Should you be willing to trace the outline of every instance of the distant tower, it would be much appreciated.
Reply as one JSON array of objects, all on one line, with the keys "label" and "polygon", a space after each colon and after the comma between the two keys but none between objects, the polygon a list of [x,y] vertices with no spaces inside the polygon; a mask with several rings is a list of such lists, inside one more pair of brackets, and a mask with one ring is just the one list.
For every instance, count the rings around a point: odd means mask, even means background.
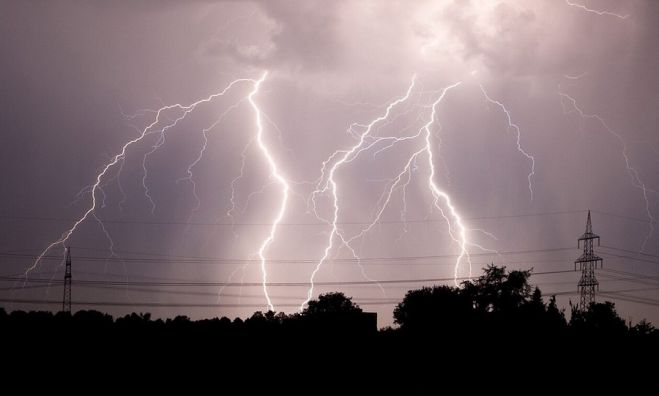
[{"label": "distant tower", "polygon": [[63,302],[62,311],[67,313],[71,313],[71,260],[70,247],[67,247],[65,251],[65,266],[64,287]]},{"label": "distant tower", "polygon": [[591,303],[595,302],[595,294],[596,288],[599,289],[599,284],[595,276],[595,270],[598,264],[602,267],[603,263],[603,259],[594,253],[594,240],[597,239],[599,247],[600,243],[600,237],[592,232],[591,215],[589,210],[587,220],[586,231],[578,240],[579,249],[583,240],[583,253],[575,262],[575,272],[578,263],[582,274],[578,284],[580,295],[580,302],[578,308],[583,311],[587,310]]}]

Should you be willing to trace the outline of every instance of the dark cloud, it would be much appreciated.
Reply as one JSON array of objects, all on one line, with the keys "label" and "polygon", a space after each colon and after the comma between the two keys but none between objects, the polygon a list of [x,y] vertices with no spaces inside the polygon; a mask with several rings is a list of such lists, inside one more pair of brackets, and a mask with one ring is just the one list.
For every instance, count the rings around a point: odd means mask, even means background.
[{"label": "dark cloud", "polygon": [[301,66],[313,69],[332,67],[341,56],[341,45],[339,41],[337,32],[339,13],[347,4],[343,1],[328,2],[319,0],[300,2],[283,1],[261,1],[260,5],[269,17],[274,19],[277,26],[272,38],[275,47],[273,59],[284,64],[297,61]]}]

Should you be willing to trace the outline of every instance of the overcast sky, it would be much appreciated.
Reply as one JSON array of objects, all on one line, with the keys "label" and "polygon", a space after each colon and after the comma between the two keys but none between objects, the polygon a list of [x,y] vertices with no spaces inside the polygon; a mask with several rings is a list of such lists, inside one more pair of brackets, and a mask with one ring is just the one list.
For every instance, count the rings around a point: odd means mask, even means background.
[{"label": "overcast sky", "polygon": [[[598,272],[601,292],[610,292],[623,318],[659,320],[655,280],[620,281],[631,274],[659,275],[659,229],[652,233],[652,217],[659,217],[659,76],[659,2],[648,0],[501,1],[448,0],[444,1],[56,1],[0,1],[0,164],[4,170],[0,197],[2,276],[21,276],[40,253],[65,232],[93,205],[89,187],[125,144],[154,122],[153,110],[176,103],[187,105],[221,91],[236,79],[256,79],[269,72],[253,99],[262,113],[264,142],[291,190],[288,206],[271,242],[265,250],[268,282],[308,282],[326,247],[332,227],[320,220],[333,218],[331,194],[318,194],[315,218],[310,200],[324,162],[335,152],[356,145],[365,125],[385,115],[389,104],[405,95],[415,77],[409,96],[371,129],[371,138],[413,136],[431,120],[431,105],[446,87],[461,83],[445,93],[430,127],[435,185],[447,194],[464,223],[475,275],[489,262],[539,273],[531,279],[547,294],[556,291],[563,306],[574,300],[579,273],[541,274],[574,269],[577,239],[584,231],[587,210],[592,209],[594,230],[602,237],[604,270]],[[101,178],[95,210],[65,242],[72,247],[74,279],[167,282],[246,282],[246,287],[148,287],[74,287],[74,301],[141,302],[166,306],[104,306],[111,314],[148,310],[159,316],[244,316],[267,308],[258,253],[281,206],[282,191],[256,141],[256,114],[248,99],[255,83],[243,80],[224,95],[197,107],[164,134],[151,133],[135,144]],[[430,170],[426,154],[414,161],[383,209],[391,184],[425,140],[411,139],[389,148],[389,139],[376,144],[336,170],[339,233],[351,239],[381,214],[382,221],[351,243],[363,266],[336,239],[314,280],[340,284],[316,287],[313,294],[339,289],[379,316],[379,325],[391,324],[393,304],[410,288],[434,283],[349,285],[363,280],[453,279],[459,246],[450,236],[460,228],[452,216],[448,225],[435,207],[428,183]],[[275,309],[293,313],[306,298],[307,286],[274,286],[268,288]],[[22,288],[2,292],[3,299],[60,300],[61,285]],[[61,245],[50,250],[29,277],[62,279]],[[184,115],[178,108],[163,112],[154,132]],[[11,308],[58,308],[50,305],[2,304]],[[463,259],[456,273],[468,276],[468,265]],[[208,144],[196,163],[206,135]],[[439,207],[450,213],[443,198]]]}]

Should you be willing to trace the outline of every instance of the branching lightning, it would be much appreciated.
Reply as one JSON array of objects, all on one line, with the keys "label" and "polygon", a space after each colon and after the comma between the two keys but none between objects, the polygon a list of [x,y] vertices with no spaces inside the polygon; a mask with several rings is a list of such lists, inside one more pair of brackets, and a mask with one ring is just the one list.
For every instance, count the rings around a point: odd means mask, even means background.
[{"label": "branching lightning", "polygon": [[188,181],[192,187],[192,194],[195,200],[195,205],[190,213],[189,220],[191,219],[194,214],[199,208],[201,204],[201,201],[197,193],[197,184],[193,176],[193,169],[202,159],[208,144],[208,133],[220,124],[225,117],[232,111],[239,107],[242,102],[242,100],[228,107],[217,119],[212,125],[202,130],[202,145],[198,154],[194,161],[189,164],[186,171],[186,176],[177,180],[177,182]]},{"label": "branching lightning", "polygon": [[241,153],[241,164],[239,174],[230,182],[231,189],[230,202],[230,206],[225,215],[231,219],[232,226],[231,231],[237,239],[237,235],[233,226],[234,222],[233,214],[237,210],[238,206],[236,198],[237,190],[237,183],[244,175],[245,168],[247,159],[247,153],[253,142],[253,140],[250,140],[243,149]]},{"label": "branching lightning", "polygon": [[[219,97],[223,96],[236,84],[242,82],[252,82],[255,80],[247,79],[238,79],[230,83],[225,89],[220,92],[186,106],[178,105],[168,106],[160,109],[176,108],[184,112],[176,118],[170,123],[159,130],[143,134],[141,137],[151,133],[158,133],[159,135],[158,139],[152,147],[152,149],[145,154],[143,158],[142,165],[143,170],[142,183],[144,193],[151,205],[151,214],[155,212],[156,206],[147,184],[148,172],[147,166],[148,158],[160,148],[165,142],[167,131],[176,126],[180,121],[184,119],[201,104],[207,103]],[[161,115],[159,109],[157,115]],[[204,134],[208,132],[205,130]],[[230,108],[227,112],[231,110]],[[203,150],[201,154],[203,155]]]},{"label": "branching lightning", "polygon": [[563,77],[570,80],[579,80],[584,77],[588,74],[587,72],[583,72],[583,73],[576,75],[564,74]]},{"label": "branching lightning", "polygon": [[[327,259],[334,246],[334,242],[335,236],[339,235],[339,230],[337,224],[339,215],[338,192],[338,186],[334,178],[336,172],[339,167],[348,161],[351,156],[357,152],[360,147],[364,144],[374,125],[387,119],[395,106],[407,100],[409,97],[415,84],[416,78],[413,78],[404,96],[395,100],[388,105],[384,114],[374,120],[366,126],[364,131],[359,136],[359,141],[348,150],[340,150],[332,153],[328,159],[323,162],[321,170],[321,174],[318,188],[312,194],[313,210],[317,217],[331,225],[331,230],[322,256],[313,271],[310,277],[310,286],[307,293],[307,297],[300,307],[301,311],[313,296],[314,282],[315,276]],[[332,219],[328,220],[318,215],[316,201],[316,197],[327,192],[331,191],[333,208],[332,215]],[[331,166],[327,177],[325,177],[326,168],[336,157],[340,158]],[[355,124],[348,129],[351,130]]]},{"label": "branching lightning", "polygon": [[[46,253],[56,246],[63,245],[68,241],[81,224],[91,216],[95,217],[95,212],[99,203],[99,198],[98,193],[102,188],[102,183],[108,172],[124,159],[129,148],[141,142],[148,136],[155,133],[159,133],[160,137],[152,150],[147,153],[148,155],[154,151],[164,143],[165,132],[174,126],[181,120],[198,106],[203,103],[208,103],[216,98],[224,95],[234,86],[239,83],[248,82],[256,83],[254,79],[238,79],[233,81],[223,90],[191,104],[186,106],[179,104],[168,105],[162,107],[155,112],[154,120],[144,128],[138,136],[126,142],[122,147],[119,153],[110,158],[97,175],[94,183],[89,190],[91,197],[91,201],[90,205],[80,218],[79,217],[69,229],[63,232],[60,238],[48,245],[38,256],[31,266],[26,269],[25,274],[26,277],[36,268],[43,258]],[[165,113],[171,110],[178,110],[183,111],[183,114],[170,123],[158,130],[156,129]],[[146,155],[143,162],[144,172],[143,183],[149,198],[148,189],[145,183],[146,177]],[[109,237],[107,230],[103,227],[105,234]]]},{"label": "branching lightning", "polygon": [[255,82],[254,88],[247,98],[255,113],[257,132],[256,137],[256,141],[267,163],[270,170],[270,177],[274,179],[281,186],[282,196],[278,211],[272,223],[269,234],[260,247],[258,253],[261,269],[264,295],[267,301],[267,306],[270,311],[274,311],[274,307],[268,293],[267,286],[267,280],[266,251],[274,239],[276,234],[278,225],[283,219],[286,209],[289,196],[290,187],[287,181],[282,175],[269,149],[264,140],[263,135],[264,131],[261,111],[254,99],[254,97],[259,91],[260,86],[267,76],[266,71],[259,80]]},{"label": "branching lightning", "polygon": [[[456,260],[454,271],[454,282],[457,287],[458,283],[458,273],[462,260],[466,258],[469,265],[469,277],[472,277],[472,269],[471,260],[467,248],[468,244],[466,228],[461,217],[453,204],[449,195],[438,187],[435,181],[435,172],[431,139],[432,136],[430,128],[436,121],[436,116],[437,106],[441,101],[445,95],[449,88],[453,88],[460,84],[459,82],[444,90],[439,98],[433,103],[431,115],[429,122],[424,127],[426,144],[424,150],[427,155],[429,171],[428,184],[434,198],[434,205],[440,212],[448,224],[450,237],[460,246],[460,252]],[[458,236],[456,237],[452,230],[451,223],[439,204],[439,198],[442,198],[458,228]]]},{"label": "branching lightning", "polygon": [[503,103],[493,99],[489,96],[482,84],[481,83],[480,88],[483,94],[487,101],[498,106],[505,114],[507,119],[508,129],[514,129],[516,134],[516,139],[517,151],[519,152],[529,160],[531,165],[530,170],[527,177],[528,181],[528,186],[531,200],[533,200],[533,193],[532,178],[535,173],[535,158],[530,154],[523,149],[520,142],[521,138],[521,132],[519,126],[512,122],[510,113]]},{"label": "branching lightning", "polygon": [[627,14],[619,14],[607,11],[601,11],[590,8],[583,4],[575,3],[569,0],[565,0],[565,2],[568,6],[579,8],[587,12],[602,16],[611,16],[622,19],[626,19],[630,16]]},{"label": "branching lightning", "polygon": [[[459,213],[448,194],[439,187],[434,179],[436,175],[432,139],[432,127],[437,121],[437,108],[448,91],[459,86],[459,82],[444,88],[433,103],[428,107],[432,110],[429,119],[413,136],[372,136],[374,128],[381,123],[387,122],[394,107],[408,100],[414,88],[416,79],[414,77],[405,95],[389,103],[383,115],[366,124],[356,143],[348,149],[335,151],[323,163],[318,185],[312,194],[313,211],[318,219],[327,223],[331,228],[323,254],[311,275],[307,298],[300,306],[301,311],[313,296],[315,276],[328,259],[337,239],[348,249],[360,265],[359,257],[352,245],[353,242],[360,239],[381,221],[382,216],[391,201],[393,193],[400,187],[403,191],[403,207],[400,217],[404,219],[407,205],[405,191],[412,179],[412,170],[418,166],[417,161],[420,156],[425,155],[427,159],[428,171],[428,188],[433,198],[433,207],[439,211],[449,226],[449,234],[454,242],[459,245],[460,253],[456,260],[454,271],[455,284],[457,282],[459,269],[465,259],[469,264],[469,272],[471,277],[471,263],[468,250],[467,230]],[[400,172],[393,179],[389,180],[385,189],[378,202],[377,209],[372,221],[352,237],[347,238],[337,224],[340,212],[338,184],[335,177],[337,172],[341,167],[354,161],[362,153],[367,151],[383,141],[388,143],[375,152],[380,153],[406,141],[417,141],[423,145],[411,154]],[[331,219],[326,219],[317,212],[317,199],[323,194],[330,192],[332,207]],[[351,130],[358,124],[351,124]],[[363,276],[367,277],[361,266]]]},{"label": "branching lightning", "polygon": [[[109,233],[106,228],[105,225],[97,215],[94,212],[92,215],[99,225],[103,232],[109,244],[108,248],[110,252],[110,256],[107,258],[113,258],[118,259],[122,262],[124,269],[124,273],[128,272],[127,271],[126,265],[124,261],[117,255],[114,249],[115,245],[114,241]],[[105,271],[107,271],[107,261],[106,263]]]},{"label": "branching lightning", "polygon": [[[612,129],[602,117],[596,114],[589,114],[585,112],[579,107],[575,98],[563,92],[558,91],[566,114],[575,113],[579,115],[582,119],[589,119],[597,121],[609,134],[616,138],[622,147],[622,156],[624,160],[626,169],[629,176],[634,187],[639,189],[642,193],[645,205],[645,209],[648,220],[648,232],[641,246],[641,251],[645,250],[645,246],[654,233],[654,225],[655,219],[650,208],[650,202],[648,194],[658,192],[646,186],[645,182],[642,181],[636,168],[632,164],[628,152],[628,146],[626,142],[619,133]],[[565,102],[569,104],[569,108],[565,106]]]}]

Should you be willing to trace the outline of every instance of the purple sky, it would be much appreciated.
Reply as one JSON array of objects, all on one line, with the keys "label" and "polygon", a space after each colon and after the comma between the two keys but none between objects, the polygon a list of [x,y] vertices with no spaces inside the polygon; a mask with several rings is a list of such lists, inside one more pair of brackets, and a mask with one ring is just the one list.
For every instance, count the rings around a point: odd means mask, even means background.
[{"label": "purple sky", "polygon": [[[4,170],[0,197],[2,277],[21,276],[39,254],[91,208],[90,184],[126,143],[154,121],[154,109],[177,103],[187,105],[219,92],[236,79],[259,79],[267,69],[268,75],[253,98],[263,117],[263,141],[290,187],[289,205],[265,253],[268,282],[307,283],[326,247],[332,227],[314,216],[311,204],[323,164],[336,150],[349,150],[369,123],[384,115],[388,105],[405,94],[416,75],[409,99],[392,108],[388,118],[374,125],[364,145],[375,144],[337,169],[338,232],[348,239],[360,233],[381,211],[381,221],[350,244],[362,260],[362,269],[337,236],[314,280],[340,284],[316,287],[313,294],[341,289],[370,311],[378,311],[380,326],[391,324],[393,304],[410,288],[426,284],[347,285],[365,280],[452,279],[461,249],[458,224],[441,196],[438,205],[450,219],[450,229],[433,203],[427,155],[422,152],[393,190],[388,205],[382,209],[390,187],[415,151],[424,148],[424,139],[410,139],[390,147],[387,138],[413,136],[431,121],[432,106],[444,89],[457,83],[435,108],[435,120],[430,127],[435,185],[448,195],[462,220],[475,275],[487,262],[538,272],[569,271],[580,253],[575,244],[584,229],[587,208],[592,210],[594,230],[602,237],[604,270],[597,272],[601,291],[609,293],[624,319],[659,321],[659,235],[650,219],[659,216],[659,76],[659,3],[651,0],[443,1],[265,1],[261,2],[163,1],[0,1],[0,164]],[[66,241],[72,247],[74,279],[140,282],[246,282],[246,287],[74,286],[74,301],[144,302],[163,306],[106,306],[108,312],[150,311],[157,316],[244,316],[267,308],[258,253],[280,208],[282,191],[258,145],[255,112],[248,99],[254,82],[238,82],[226,95],[197,107],[167,132],[161,147],[148,156],[161,134],[152,133],[127,149],[126,155],[101,178],[95,213],[105,229],[90,215]],[[561,306],[575,300],[579,273],[538,274],[531,279],[547,294],[558,292]],[[306,298],[307,286],[269,286],[268,290],[275,309],[293,313]],[[60,300],[62,286],[17,288],[3,280],[0,299]],[[61,246],[54,247],[30,274],[30,278],[62,279]],[[316,195],[318,216],[332,220],[331,194]],[[154,132],[184,115],[178,108],[163,112]],[[2,304],[11,309],[58,308],[50,305]],[[206,133],[208,143],[201,159],[187,172],[203,148],[204,130],[223,118]],[[469,275],[466,259],[456,269],[459,276]],[[529,192],[530,156],[536,162]]]}]

